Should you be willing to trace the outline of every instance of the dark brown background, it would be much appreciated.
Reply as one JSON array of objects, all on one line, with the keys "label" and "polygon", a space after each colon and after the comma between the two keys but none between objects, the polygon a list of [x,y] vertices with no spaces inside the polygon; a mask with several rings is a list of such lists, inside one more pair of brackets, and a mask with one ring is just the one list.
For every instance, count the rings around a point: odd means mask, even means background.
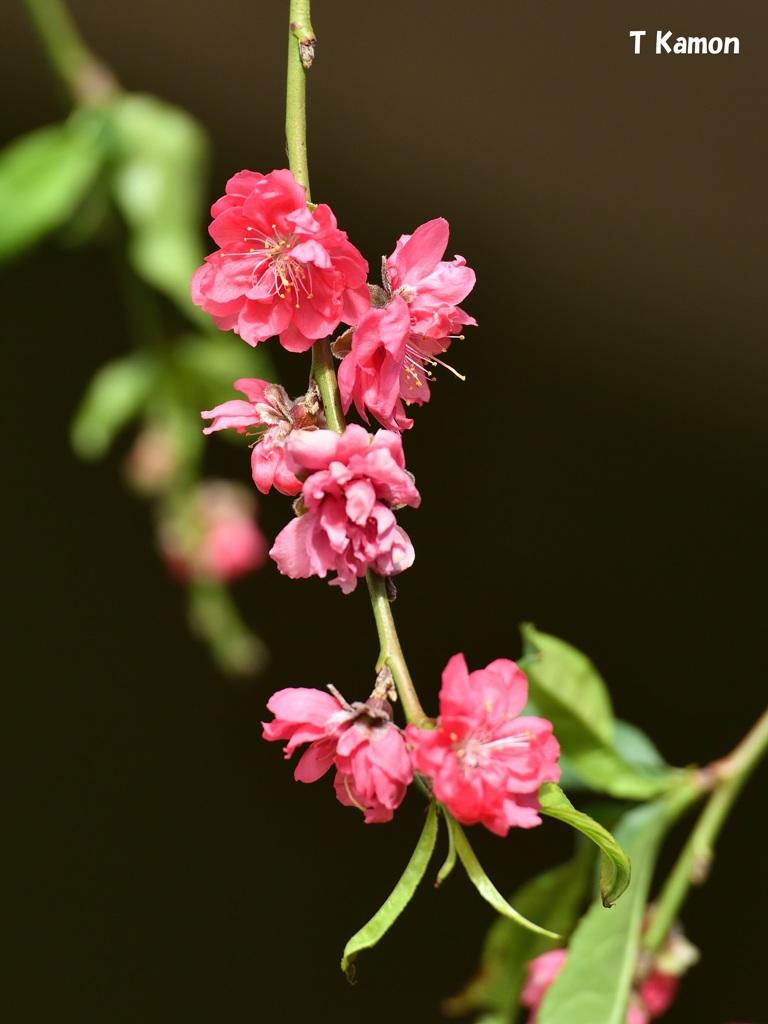
[{"label": "dark brown background", "polygon": [[[328,203],[373,266],[402,233],[437,215],[451,220],[451,246],[477,270],[478,286],[466,305],[481,325],[451,352],[467,383],[443,375],[405,444],[425,501],[401,520],[417,545],[417,563],[402,580],[396,610],[404,647],[426,701],[434,700],[444,662],[462,648],[473,668],[520,651],[515,623],[527,618],[589,651],[610,681],[618,713],[650,731],[672,763],[703,762],[727,752],[761,711],[765,700],[765,284],[768,9],[760,0],[731,2],[366,3],[340,0],[314,5],[319,48],[310,83],[310,149],[313,196]],[[6,454],[14,523],[8,534],[11,692],[22,697],[11,776],[18,813],[9,844],[19,855],[5,883],[18,899],[12,920],[14,1024],[76,1019],[84,1024],[439,1021],[438,1002],[469,976],[491,915],[458,872],[438,895],[426,885],[395,931],[360,961],[358,987],[347,987],[336,967],[345,939],[374,911],[405,864],[421,818],[418,800],[409,801],[390,828],[369,827],[333,800],[329,781],[298,787],[276,749],[258,739],[267,694],[284,685],[336,683],[351,699],[367,693],[376,648],[364,592],[347,599],[317,580],[291,583],[271,568],[238,589],[245,611],[274,647],[269,676],[240,689],[218,678],[184,627],[180,597],[152,556],[147,513],[123,490],[117,463],[82,465],[70,453],[65,434],[79,395],[95,366],[127,346],[115,284],[102,256],[45,247],[1,279],[6,359]],[[281,167],[286,4],[239,0],[134,0],[130,5],[74,0],[70,5],[88,39],[130,89],[151,91],[196,113],[214,137],[211,200],[235,170]],[[704,960],[685,983],[669,1024],[765,1020],[765,771],[747,788],[720,845],[712,883],[686,907],[685,923]],[[58,118],[64,109],[20,5],[6,4],[0,49],[6,138]],[[532,834],[476,837],[479,853],[501,888],[510,890],[537,867],[562,859],[566,834],[553,822]],[[740,36],[739,57],[656,57],[651,40],[657,27],[678,34]],[[247,457],[212,440],[211,468],[248,478]],[[274,536],[289,512],[278,498],[263,503],[264,527]],[[298,359],[279,362],[284,384],[300,391],[307,367]],[[628,31],[647,28],[645,52],[634,57]]]}]

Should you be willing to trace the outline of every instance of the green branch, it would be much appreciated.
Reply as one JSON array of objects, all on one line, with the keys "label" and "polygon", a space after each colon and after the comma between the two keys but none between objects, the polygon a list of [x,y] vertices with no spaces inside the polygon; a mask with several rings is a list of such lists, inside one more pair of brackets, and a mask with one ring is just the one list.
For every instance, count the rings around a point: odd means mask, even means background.
[{"label": "green branch", "polygon": [[652,919],[643,941],[643,946],[653,952],[660,948],[676,919],[692,885],[702,884],[707,878],[713,860],[715,842],[734,803],[749,776],[768,749],[768,711],[767,709],[731,754],[699,772],[698,777],[702,791],[712,790],[711,795],[663,887],[656,904]]}]

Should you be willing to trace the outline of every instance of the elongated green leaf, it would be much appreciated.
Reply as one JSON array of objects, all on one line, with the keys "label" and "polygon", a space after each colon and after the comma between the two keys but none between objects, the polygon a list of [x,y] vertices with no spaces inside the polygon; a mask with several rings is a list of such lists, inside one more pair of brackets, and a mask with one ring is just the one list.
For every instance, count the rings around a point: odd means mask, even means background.
[{"label": "elongated green leaf", "polygon": [[202,129],[190,115],[149,95],[132,94],[124,97],[113,108],[112,117],[119,141],[121,154],[114,180],[115,197],[131,231],[129,253],[135,269],[146,281],[167,295],[193,320],[209,323],[209,319],[192,305],[189,290],[190,277],[203,258],[199,228],[199,217],[202,204],[202,179],[206,141]]},{"label": "elongated green leaf", "polygon": [[677,791],[633,810],[624,815],[616,829],[616,839],[627,852],[633,864],[633,882],[622,899],[614,908],[606,909],[599,900],[595,901],[576,928],[571,940],[565,965],[544,998],[537,1015],[537,1024],[625,1024],[628,998],[636,961],[642,924],[659,847],[663,837],[685,807],[697,797],[694,790],[679,786]]},{"label": "elongated green leaf", "polygon": [[0,154],[0,260],[4,260],[32,246],[47,234],[63,225],[73,214],[99,171],[104,150],[92,119],[76,116],[63,123],[45,127],[17,139]]},{"label": "elongated green leaf", "polygon": [[603,905],[610,908],[626,889],[630,882],[631,867],[628,856],[610,832],[586,814],[576,810],[560,787],[552,783],[545,783],[540,787],[539,796],[541,813],[565,822],[578,830],[591,840],[600,848],[602,859],[602,869],[600,879],[600,889]]},{"label": "elongated green leaf", "polygon": [[75,450],[81,457],[91,459],[100,457],[105,454],[119,430],[141,411],[151,393],[157,378],[157,364],[148,356],[142,353],[136,353],[130,356],[107,363],[93,377],[74,419],[71,429],[71,442]]},{"label": "elongated green leaf", "polygon": [[[521,627],[525,648],[524,667],[529,683],[531,697],[539,713],[553,722],[555,732],[570,767],[589,788],[623,799],[647,800],[664,792],[678,781],[678,770],[630,761],[617,747],[617,730],[606,685],[589,659],[575,648],[559,639],[537,630],[529,623]],[[626,730],[620,736],[628,746]]]},{"label": "elongated green leaf", "polygon": [[437,832],[438,804],[433,800],[430,805],[424,827],[414,852],[395,888],[382,906],[366,925],[353,935],[346,945],[341,962],[341,967],[351,982],[354,978],[354,970],[353,962],[360,951],[375,945],[389,929],[411,900],[419,883],[423,877],[435,846]]},{"label": "elongated green leaf", "polygon": [[456,853],[464,866],[470,879],[480,894],[497,912],[514,921],[522,927],[551,939],[559,939],[560,935],[530,921],[507,902],[489,879],[479,862],[461,827],[449,813],[445,811],[445,816],[448,827],[451,832]]},{"label": "elongated green leaf", "polygon": [[[555,941],[520,928],[508,918],[499,917],[489,930],[483,948],[480,967],[476,975],[460,993],[443,1003],[444,1012],[454,1017],[481,1010],[489,1013],[480,1020],[509,1023],[515,1016],[529,960],[562,944],[562,940]],[[516,891],[510,901],[523,914],[565,937],[571,933],[587,898],[593,879],[593,870],[596,857],[595,847],[585,840],[580,840],[573,858],[568,862],[534,877]]]}]

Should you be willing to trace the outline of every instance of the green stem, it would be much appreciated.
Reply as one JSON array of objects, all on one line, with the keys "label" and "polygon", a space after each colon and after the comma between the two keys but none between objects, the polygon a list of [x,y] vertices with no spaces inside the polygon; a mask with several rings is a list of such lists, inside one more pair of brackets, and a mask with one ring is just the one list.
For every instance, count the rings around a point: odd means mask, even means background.
[{"label": "green stem", "polygon": [[286,138],[289,166],[296,179],[306,190],[307,201],[311,203],[307,155],[306,128],[306,105],[305,66],[301,56],[308,46],[313,47],[315,39],[310,20],[310,0],[290,0],[290,23],[287,70],[286,113]]},{"label": "green stem", "polygon": [[749,776],[768,749],[768,711],[767,709],[731,754],[698,773],[702,790],[712,790],[712,794],[694,827],[656,902],[652,919],[643,940],[643,946],[652,951],[659,950],[676,919],[692,885],[701,884],[705,881],[713,860],[715,842],[734,803]]},{"label": "green stem", "polygon": [[[310,202],[309,179],[306,138],[306,91],[305,74],[314,53],[315,38],[310,19],[310,0],[291,0],[286,105],[286,137],[290,169],[298,182],[305,187]],[[422,724],[427,720],[416,693],[401,649],[386,589],[386,580],[369,570],[366,577],[380,643],[380,653],[376,671],[387,665],[391,671],[407,722]],[[341,435],[346,424],[341,405],[336,372],[328,338],[315,341],[312,350],[312,376],[318,387],[329,427]]]},{"label": "green stem", "polygon": [[80,35],[69,12],[61,0],[24,0],[25,6],[45,49],[50,62],[69,94],[76,103],[97,103],[108,99],[119,91],[119,86],[110,70],[95,57]]},{"label": "green stem", "polygon": [[377,671],[386,665],[390,668],[407,721],[421,726],[427,719],[414,688],[402,651],[397,633],[387,592],[385,579],[368,569],[366,577],[380,643],[380,655],[377,664]]},{"label": "green stem", "polygon": [[339,434],[343,433],[346,423],[341,404],[336,373],[329,342],[327,338],[315,342],[312,349],[312,364],[311,375],[317,384],[322,400],[328,426]]}]

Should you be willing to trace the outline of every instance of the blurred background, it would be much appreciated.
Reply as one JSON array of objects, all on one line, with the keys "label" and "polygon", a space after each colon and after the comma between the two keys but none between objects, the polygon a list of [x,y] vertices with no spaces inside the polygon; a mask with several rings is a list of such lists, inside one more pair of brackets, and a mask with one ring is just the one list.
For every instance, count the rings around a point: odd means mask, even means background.
[{"label": "blurred background", "polygon": [[[442,373],[405,444],[424,502],[400,519],[416,545],[417,563],[399,582],[395,612],[403,645],[424,702],[434,702],[447,658],[463,649],[472,668],[521,653],[517,624],[526,619],[588,651],[609,682],[618,714],[647,730],[672,764],[704,763],[729,751],[765,704],[766,342],[765,284],[768,9],[763,3],[606,2],[365,4],[336,0],[313,5],[319,51],[309,78],[309,149],[313,199],[327,202],[373,269],[403,233],[438,215],[451,221],[451,247],[477,271],[478,285],[464,306],[480,323],[450,353],[466,384]],[[439,894],[425,884],[395,930],[358,961],[358,985],[349,987],[337,967],[344,942],[378,907],[405,865],[420,828],[422,807],[410,798],[390,827],[369,826],[334,800],[330,780],[296,786],[278,748],[259,739],[268,695],[282,686],[334,684],[351,700],[368,694],[378,645],[364,587],[348,598],[319,580],[289,582],[270,565],[235,587],[241,613],[271,648],[270,666],[258,678],[235,683],[221,676],[184,624],[183,596],[156,556],[148,510],[128,492],[119,466],[132,437],[121,435],[111,459],[88,464],[71,453],[68,427],[93,371],[129,349],[126,317],[111,265],[97,245],[74,250],[47,241],[1,275],[9,499],[7,648],[13,711],[11,921],[13,951],[10,1022],[27,1024],[63,1019],[114,1024],[320,1020],[332,1022],[441,1021],[440,1004],[471,976],[491,914],[458,869]],[[282,168],[287,4],[250,0],[138,0],[124,5],[72,0],[69,7],[86,39],[126,89],[155,94],[193,113],[213,139],[207,201],[216,199],[235,170]],[[763,964],[765,917],[765,769],[749,783],[722,837],[711,881],[685,908],[686,933],[704,953],[666,1019],[672,1024],[768,1020]],[[69,110],[19,0],[5,6],[1,39],[2,141],[62,118]],[[484,865],[503,892],[570,852],[567,830],[551,821],[530,834],[473,837]],[[741,38],[739,56],[655,56],[655,30]],[[250,482],[248,450],[213,437],[205,450],[208,471]],[[304,391],[309,362],[270,346],[279,379],[293,395]],[[260,502],[262,528],[272,541],[290,514],[289,500],[275,494]],[[628,32],[647,29],[644,51],[635,57]]]}]

